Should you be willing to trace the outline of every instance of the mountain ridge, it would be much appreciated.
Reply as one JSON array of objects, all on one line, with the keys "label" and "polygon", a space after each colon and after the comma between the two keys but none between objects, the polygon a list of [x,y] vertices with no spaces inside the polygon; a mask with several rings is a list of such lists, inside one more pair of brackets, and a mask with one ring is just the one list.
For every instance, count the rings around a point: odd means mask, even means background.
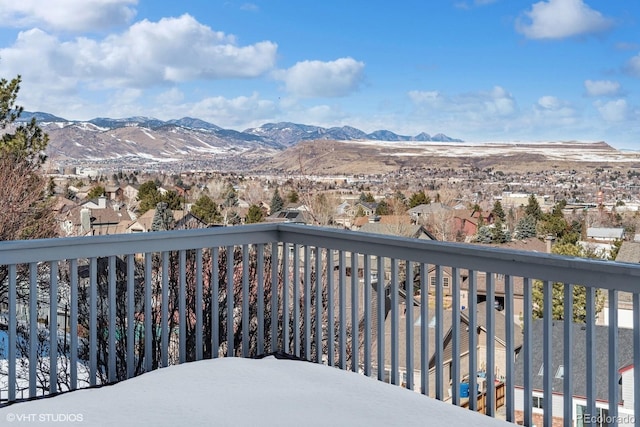
[{"label": "mountain ridge", "polygon": [[262,137],[269,145],[288,147],[305,140],[329,139],[334,140],[360,140],[364,139],[380,141],[406,141],[463,142],[463,139],[453,138],[441,133],[436,134],[433,138],[427,133],[423,132],[415,136],[400,135],[388,130],[377,130],[368,134],[361,130],[350,126],[334,127],[328,128],[317,126],[287,122],[266,123],[257,128],[248,128],[242,131],[238,131],[224,128],[197,118],[185,117],[178,119],[162,120],[151,117],[137,116],[116,119],[103,117],[99,117],[88,120],[70,120],[44,112],[32,112],[24,111],[18,121],[30,121],[33,116],[41,123],[62,123],[71,124],[90,123],[102,128],[114,129],[124,127],[132,127],[136,126],[154,129],[172,125],[192,129],[212,131],[221,135],[232,135],[240,139],[244,138],[255,141],[255,137]]}]

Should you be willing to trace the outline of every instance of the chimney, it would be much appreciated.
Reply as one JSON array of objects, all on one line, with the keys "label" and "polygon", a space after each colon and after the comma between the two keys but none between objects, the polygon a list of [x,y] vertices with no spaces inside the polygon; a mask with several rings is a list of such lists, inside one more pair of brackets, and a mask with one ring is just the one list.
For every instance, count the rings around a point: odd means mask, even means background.
[{"label": "chimney", "polygon": [[85,207],[81,209],[80,214],[80,235],[86,235],[91,229],[91,223],[90,219],[91,213],[90,209],[89,209]]},{"label": "chimney", "polygon": [[103,195],[98,198],[98,205],[99,209],[105,209],[106,207],[106,196]]},{"label": "chimney", "polygon": [[551,253],[551,249],[555,241],[555,236],[554,236],[550,234],[545,237],[546,245],[546,249],[547,253]]}]

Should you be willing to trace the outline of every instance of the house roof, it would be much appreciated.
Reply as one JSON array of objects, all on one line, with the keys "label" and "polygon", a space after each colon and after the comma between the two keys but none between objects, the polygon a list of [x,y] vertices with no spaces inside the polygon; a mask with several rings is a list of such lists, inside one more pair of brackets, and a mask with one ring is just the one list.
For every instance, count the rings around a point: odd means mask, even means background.
[{"label": "house roof", "polygon": [[[380,215],[376,216],[376,223],[392,225],[408,225],[412,223],[411,218],[407,215]],[[365,217],[355,217],[353,224],[356,227],[360,227],[370,222],[370,217],[363,216]]]},{"label": "house roof", "polygon": [[405,237],[418,238],[422,237],[431,240],[438,240],[421,225],[403,224],[387,224],[376,222],[378,223],[367,223],[362,225],[360,231],[364,232],[380,234],[400,236]]},{"label": "house roof", "polygon": [[624,235],[624,228],[610,228],[588,227],[587,230],[587,237],[592,238],[617,239],[621,239]]},{"label": "house roof", "polygon": [[[595,325],[595,372],[596,400],[608,401],[608,365],[609,357],[608,326]],[[583,324],[573,323],[572,328],[573,343],[572,348],[578,351],[571,351],[572,361],[572,377],[574,389],[573,396],[586,397],[586,330]],[[539,374],[543,364],[544,349],[543,344],[543,323],[542,319],[533,320],[532,329],[532,346],[531,350],[533,375],[532,382],[533,389],[542,391],[544,376]],[[565,338],[563,321],[554,321],[552,327],[552,367],[551,371],[554,376],[552,382],[553,392],[558,393],[563,393],[563,379],[555,377],[559,367],[564,365],[563,356]],[[617,368],[621,369],[630,365],[633,359],[633,329],[618,328],[618,359]],[[524,387],[524,357],[517,357],[515,365],[514,385],[518,387]],[[567,374],[566,367],[563,373]],[[528,351],[524,347],[522,351]]]},{"label": "house roof", "polygon": [[307,217],[306,212],[297,210],[290,210],[287,209],[278,211],[271,215],[265,218],[265,221],[270,222],[284,222],[303,223],[307,223]]},{"label": "house roof", "polygon": [[410,214],[424,215],[435,214],[444,212],[448,212],[453,210],[452,208],[444,204],[439,202],[434,202],[436,203],[421,204],[410,209],[406,212]]},{"label": "house roof", "polygon": [[636,263],[640,263],[640,242],[623,242],[618,252],[617,256],[615,260],[617,262]]},{"label": "house roof", "polygon": [[[494,311],[494,332],[496,341],[506,346],[506,317],[504,311],[500,311],[496,310],[491,307]],[[476,322],[478,326],[482,328],[486,331],[487,327],[487,306],[486,302],[479,302],[477,306]],[[522,346],[523,340],[522,329],[518,324],[514,323],[513,325],[514,331],[514,347],[517,351]],[[466,318],[468,324],[469,309],[467,308],[460,313]]]},{"label": "house roof", "polygon": [[[151,230],[154,216],[155,216],[156,209],[150,209],[140,216],[128,228],[130,232],[133,229],[146,232]],[[186,212],[183,210],[172,210],[174,221],[178,222],[185,216]]]}]

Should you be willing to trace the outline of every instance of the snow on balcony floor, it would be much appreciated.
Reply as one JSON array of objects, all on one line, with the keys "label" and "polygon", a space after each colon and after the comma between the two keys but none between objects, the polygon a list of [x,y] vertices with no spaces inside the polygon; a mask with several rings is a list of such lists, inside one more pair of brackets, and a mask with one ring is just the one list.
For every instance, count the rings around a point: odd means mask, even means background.
[{"label": "snow on balcony floor", "polygon": [[508,423],[439,401],[399,387],[390,385],[358,374],[308,362],[267,357],[262,359],[224,358],[183,364],[157,370],[117,384],[100,388],[78,390],[50,398],[18,403],[0,408],[0,424],[23,425],[29,424],[46,425],[47,418],[52,425],[97,426],[139,426],[146,425],[163,426],[196,425],[243,426],[310,426],[317,425],[380,426],[401,425],[496,426]]}]

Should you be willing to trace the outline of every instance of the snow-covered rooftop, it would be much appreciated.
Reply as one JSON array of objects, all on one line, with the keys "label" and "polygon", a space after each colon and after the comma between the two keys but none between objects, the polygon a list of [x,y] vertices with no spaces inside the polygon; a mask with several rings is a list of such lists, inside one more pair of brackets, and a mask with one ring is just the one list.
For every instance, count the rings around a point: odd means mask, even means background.
[{"label": "snow-covered rooftop", "polygon": [[190,363],[163,368],[111,386],[74,391],[49,398],[19,403],[0,408],[0,418],[2,425],[6,420],[18,425],[35,422],[39,425],[139,426],[143,425],[166,426],[186,425],[191,426],[253,426],[257,425],[300,426],[384,426],[399,425],[496,426],[508,423],[486,416],[354,373],[303,361],[268,358],[260,359],[224,358]]}]

